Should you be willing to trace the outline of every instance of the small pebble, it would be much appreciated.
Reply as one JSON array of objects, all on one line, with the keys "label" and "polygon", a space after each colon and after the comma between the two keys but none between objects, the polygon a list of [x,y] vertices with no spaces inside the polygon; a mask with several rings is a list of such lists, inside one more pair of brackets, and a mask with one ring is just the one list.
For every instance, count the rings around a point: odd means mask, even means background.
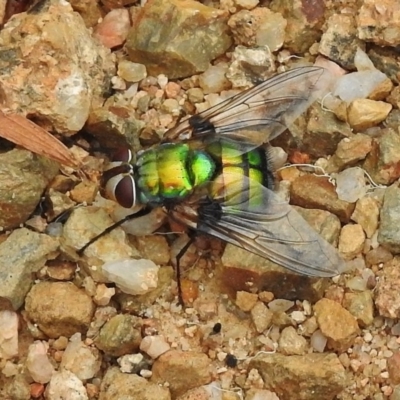
[{"label": "small pebble", "polygon": [[170,345],[166,341],[164,337],[160,335],[155,335],[153,336],[147,336],[142,339],[140,346],[140,350],[144,351],[147,354],[153,359],[157,358],[162,354],[170,350]]},{"label": "small pebble", "polygon": [[27,358],[26,363],[26,367],[30,375],[34,381],[43,384],[48,383],[55,371],[55,369],[49,359],[47,352],[49,347],[47,342],[41,341],[36,341],[29,346]]},{"label": "small pebble", "polygon": [[274,312],[285,312],[287,311],[294,306],[294,302],[289,300],[283,299],[276,299],[269,302],[268,306],[271,311]]},{"label": "small pebble", "polygon": [[129,13],[128,9],[122,8],[111,10],[95,28],[93,35],[96,38],[106,47],[111,49],[116,47],[122,45],[126,39],[130,28],[130,20]]},{"label": "small pebble", "polygon": [[103,264],[102,271],[104,275],[110,282],[114,282],[124,293],[135,295],[144,294],[157,287],[158,281],[158,274],[159,266],[150,260],[140,259],[142,260],[129,259],[121,260],[107,262]]},{"label": "small pebble", "polygon": [[51,400],[70,398],[72,392],[74,396],[73,399],[80,400],[88,400],[88,396],[85,387],[80,379],[78,378],[72,373],[66,370],[62,370],[62,371],[54,373],[49,383],[46,388],[45,394],[45,398]]},{"label": "small pebble", "polygon": [[339,244],[338,248],[344,259],[349,260],[353,259],[363,251],[364,245],[366,237],[361,225],[357,224],[348,224],[343,227],[340,234],[339,240]]},{"label": "small pebble", "polygon": [[273,316],[273,312],[262,302],[258,301],[251,310],[251,317],[254,324],[256,328],[257,332],[261,333],[268,329],[272,323]]},{"label": "small pebble", "polygon": [[168,82],[165,87],[165,93],[168,99],[169,98],[175,98],[178,96],[181,89],[180,85],[174,82]]},{"label": "small pebble", "polygon": [[6,310],[2,310],[0,313],[0,358],[5,360],[12,359],[18,355],[18,315],[13,311]]},{"label": "small pebble", "polygon": [[192,88],[188,90],[187,89],[186,95],[187,93],[188,99],[192,104],[201,103],[204,99],[204,94],[201,88]]},{"label": "small pebble", "polygon": [[294,327],[289,326],[283,329],[280,336],[278,344],[281,352],[286,355],[301,355],[305,353],[307,348],[307,343],[306,339],[297,333]]},{"label": "small pebble", "polygon": [[104,284],[99,284],[96,289],[96,293],[93,299],[96,304],[100,306],[105,306],[109,304],[110,300],[115,293],[115,288],[109,288]]},{"label": "small pebble", "polygon": [[236,305],[243,311],[247,312],[251,310],[255,305],[257,302],[258,298],[257,294],[253,294],[245,291],[238,291],[236,295]]},{"label": "small pebble", "polygon": [[139,82],[147,76],[146,66],[142,64],[136,63],[126,60],[121,60],[118,64],[118,76],[128,82]]},{"label": "small pebble", "polygon": [[311,336],[311,345],[315,351],[322,353],[325,350],[327,342],[327,338],[325,335],[324,336],[320,330],[316,330]]}]

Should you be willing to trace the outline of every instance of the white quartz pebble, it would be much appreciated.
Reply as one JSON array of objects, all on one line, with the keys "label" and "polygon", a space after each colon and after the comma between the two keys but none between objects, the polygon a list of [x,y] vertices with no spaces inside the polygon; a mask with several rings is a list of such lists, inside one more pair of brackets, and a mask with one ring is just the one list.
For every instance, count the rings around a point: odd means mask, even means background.
[{"label": "white quartz pebble", "polygon": [[124,293],[135,295],[139,295],[144,294],[151,290],[156,288],[158,283],[158,274],[159,266],[150,260],[142,259],[138,260],[132,259],[121,259],[121,260],[106,262],[102,268],[103,274],[110,282],[114,282]]}]

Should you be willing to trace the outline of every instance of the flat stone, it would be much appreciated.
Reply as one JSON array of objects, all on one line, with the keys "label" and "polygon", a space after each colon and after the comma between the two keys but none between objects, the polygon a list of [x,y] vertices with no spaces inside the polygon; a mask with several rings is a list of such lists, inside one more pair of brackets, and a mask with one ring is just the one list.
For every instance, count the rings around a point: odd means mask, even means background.
[{"label": "flat stone", "polygon": [[250,293],[245,291],[238,291],[236,295],[236,305],[243,311],[247,312],[251,310],[255,305],[258,299],[258,298],[257,294]]},{"label": "flat stone", "polygon": [[362,131],[366,129],[377,125],[381,122],[385,120],[392,108],[391,104],[382,101],[378,101],[367,99],[356,99],[349,104],[348,111],[348,121],[350,125],[354,130],[358,131]]},{"label": "flat stone", "polygon": [[185,393],[186,391],[198,386],[205,385],[211,382],[212,379],[210,366],[211,360],[205,354],[192,351],[185,352],[177,350],[171,350],[163,354],[153,363],[151,382],[159,384],[163,384],[168,382],[172,397],[174,398]]},{"label": "flat stone", "polygon": [[287,355],[301,355],[305,353],[307,349],[307,343],[306,339],[297,333],[295,327],[290,326],[283,329],[278,343],[279,347],[278,347],[281,353]]},{"label": "flat stone", "polygon": [[285,48],[289,49],[292,53],[303,53],[307,51],[314,42],[318,42],[321,35],[321,29],[324,21],[325,1],[319,0],[309,3],[298,0],[290,1],[290,2],[283,0],[273,0],[270,4],[269,8],[275,12],[281,13],[283,17],[287,20],[287,25],[285,37]]},{"label": "flat stone", "polygon": [[301,207],[293,206],[296,211],[307,221],[309,225],[319,233],[319,235],[329,243],[335,246],[338,242],[341,229],[341,224],[339,218],[335,215],[328,211],[315,209],[307,209]]},{"label": "flat stone", "polygon": [[268,46],[272,53],[280,49],[283,45],[285,37],[285,30],[287,23],[280,13],[276,13],[265,7],[261,7],[250,10],[242,10],[235,14],[229,19],[228,24],[231,28],[235,43],[241,45],[249,47]]},{"label": "flat stone", "polygon": [[361,254],[364,247],[365,241],[365,234],[363,230],[361,225],[357,224],[348,224],[342,228],[339,240],[339,245],[338,247],[339,251],[345,260],[350,260]]},{"label": "flat stone", "polygon": [[[160,0],[154,0],[146,3],[135,16],[126,43],[126,47],[130,60],[145,65],[149,74],[155,76],[162,73],[173,79],[184,77],[205,71],[208,67],[211,60],[224,53],[231,45],[231,40],[228,34],[227,18],[228,12],[208,7],[192,0],[179,1],[175,0],[167,2]],[[160,24],[160,18],[164,22]]]},{"label": "flat stone", "polygon": [[[33,212],[39,203],[44,190],[49,183],[57,174],[59,167],[57,163],[46,158],[36,155],[26,150],[14,149],[0,154],[0,227],[4,230],[16,227],[25,222]],[[1,76],[0,78],[0,89],[1,87]]]},{"label": "flat stone", "polygon": [[399,74],[400,70],[400,66],[395,55],[396,54],[395,50],[387,47],[375,46],[368,51],[368,55],[375,66],[377,68],[387,75],[393,82],[399,84],[400,82]]},{"label": "flat stone", "polygon": [[332,300],[324,298],[320,300],[315,304],[314,309],[316,315],[317,321],[322,333],[328,338],[328,348],[341,352],[345,351],[353,344],[356,337],[359,332],[359,328],[356,320],[353,315],[338,303]]},{"label": "flat stone", "polygon": [[379,12],[377,12],[375,0],[364,0],[357,16],[357,26],[359,38],[364,41],[369,41],[381,46],[397,46],[400,40],[400,5],[397,0],[382,0],[379,4]]},{"label": "flat stone", "polygon": [[367,237],[370,238],[374,235],[378,227],[379,221],[379,204],[377,200],[369,196],[365,196],[357,201],[355,209],[351,217],[351,219],[359,224],[363,229]]},{"label": "flat stone", "polygon": [[365,43],[360,40],[357,36],[357,30],[354,16],[349,14],[332,14],[326,23],[327,27],[322,36],[319,48],[319,53],[327,57],[331,60],[336,62],[344,68],[349,69],[355,69],[354,58],[358,48],[365,50]]},{"label": "flat stone", "polygon": [[35,284],[26,297],[25,308],[28,318],[38,325],[38,326],[45,334],[51,338],[57,338],[62,335],[68,337],[77,332],[86,333],[92,318],[95,309],[94,304],[89,296],[82,289],[78,289],[74,284],[65,282],[43,282]]},{"label": "flat stone", "polygon": [[262,81],[271,76],[271,73],[275,71],[275,65],[272,53],[267,46],[261,46],[250,48],[244,46],[238,45],[232,53],[232,59],[226,74],[227,79],[231,82],[234,88],[246,88],[254,85],[254,81]]},{"label": "flat stone", "polygon": [[105,374],[100,387],[100,393],[99,400],[118,400],[122,399],[127,400],[171,400],[171,396],[168,388],[153,383],[146,379],[134,374],[128,374],[120,372],[118,368],[114,367],[110,367]]},{"label": "flat stone", "polygon": [[400,232],[399,228],[400,220],[400,189],[398,184],[394,184],[386,189],[385,192],[384,199],[380,214],[380,227],[378,235],[378,242],[385,247],[394,253],[400,253]]},{"label": "flat stone", "polygon": [[321,278],[312,278],[295,274],[269,260],[266,259],[230,244],[228,244],[225,249],[222,259],[222,265],[217,271],[218,281],[221,286],[221,291],[226,292],[235,299],[237,291],[248,291],[250,286],[252,290],[263,291],[269,291],[274,293],[276,298],[289,299],[289,300],[304,299],[314,302],[321,298],[328,285],[328,280]]},{"label": "flat stone", "polygon": [[347,223],[349,220],[354,210],[355,205],[339,199],[334,186],[327,178],[310,175],[305,175],[299,177],[293,181],[291,188],[291,204],[306,208],[315,208],[328,211],[334,214],[343,222]]},{"label": "flat stone", "polygon": [[353,166],[358,162],[365,159],[366,157],[372,149],[372,141],[371,137],[364,134],[359,133],[348,138],[344,138],[344,139],[340,141],[335,152],[332,157],[328,160],[328,164],[326,169],[326,173],[337,172],[348,166]]},{"label": "flat stone", "polygon": [[299,145],[300,149],[314,157],[324,157],[328,155],[332,155],[335,152],[338,145],[341,140],[352,135],[349,123],[341,121],[332,113],[322,109],[322,107],[318,104],[314,104],[310,109],[307,116],[309,116],[306,130],[303,134],[303,136]]},{"label": "flat stone", "polygon": [[8,299],[16,310],[20,308],[24,301],[25,297],[33,283],[35,274],[43,267],[48,259],[52,259],[57,255],[56,251],[59,245],[58,240],[44,234],[40,234],[24,228],[13,231],[7,239],[0,244],[0,292],[2,297]]},{"label": "flat stone", "polygon": [[356,293],[345,293],[344,299],[343,306],[356,318],[359,325],[363,328],[367,327],[372,324],[374,316],[374,307],[372,295],[371,291],[367,290],[362,292]]},{"label": "flat stone", "polygon": [[273,313],[262,301],[258,301],[255,305],[251,310],[251,317],[254,325],[258,333],[262,333],[270,327],[272,323]]},{"label": "flat stone", "polygon": [[140,321],[136,317],[124,314],[125,315],[117,315],[108,320],[101,329],[99,335],[94,342],[96,346],[107,354],[115,357],[136,352],[139,350],[140,343],[142,339],[140,331]]},{"label": "flat stone", "polygon": [[160,265],[164,265],[168,264],[171,256],[170,255],[169,246],[165,236],[159,235],[152,235],[150,236],[139,236],[134,238],[135,242],[135,246],[138,250],[143,258],[152,260],[155,264]]},{"label": "flat stone", "polygon": [[378,84],[370,94],[368,99],[375,100],[385,100],[389,103],[393,105],[389,100],[388,97],[393,90],[394,86],[392,82],[389,78],[385,78],[382,82]]},{"label": "flat stone", "polygon": [[273,391],[278,395],[280,400],[293,400],[293,393],[296,393],[296,399],[301,400],[314,400],[317,398],[323,400],[333,400],[340,392],[346,388],[349,383],[345,370],[336,354],[314,354],[286,356],[281,354],[264,354],[258,355],[250,360],[249,368],[256,368],[262,377],[266,388]]},{"label": "flat stone", "polygon": [[382,132],[379,137],[373,141],[372,149],[370,153],[367,157],[364,163],[364,167],[371,176],[375,183],[387,185],[392,183],[400,177],[400,136],[397,131],[391,128],[382,129]]},{"label": "flat stone", "polygon": [[392,385],[400,384],[400,352],[395,352],[392,356],[388,358],[387,363],[387,368],[389,375],[389,379]]},{"label": "flat stone", "polygon": [[82,129],[91,109],[103,103],[103,95],[109,88],[110,79],[115,73],[115,66],[109,50],[104,47],[93,38],[80,15],[74,11],[68,2],[49,2],[32,12],[17,13],[0,32],[0,39],[2,50],[7,52],[8,56],[2,59],[2,73],[0,77],[0,88],[3,106],[40,122],[40,125],[50,131],[71,135]]}]

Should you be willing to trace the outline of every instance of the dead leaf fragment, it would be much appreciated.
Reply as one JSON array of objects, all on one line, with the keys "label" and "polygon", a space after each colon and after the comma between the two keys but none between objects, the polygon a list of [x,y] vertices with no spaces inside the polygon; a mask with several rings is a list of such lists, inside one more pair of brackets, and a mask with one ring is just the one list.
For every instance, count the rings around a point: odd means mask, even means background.
[{"label": "dead leaf fragment", "polygon": [[16,114],[7,114],[0,110],[0,136],[32,152],[49,158],[62,164],[71,167],[78,167],[78,163],[66,146],[55,137],[48,132],[31,121],[20,115]]}]

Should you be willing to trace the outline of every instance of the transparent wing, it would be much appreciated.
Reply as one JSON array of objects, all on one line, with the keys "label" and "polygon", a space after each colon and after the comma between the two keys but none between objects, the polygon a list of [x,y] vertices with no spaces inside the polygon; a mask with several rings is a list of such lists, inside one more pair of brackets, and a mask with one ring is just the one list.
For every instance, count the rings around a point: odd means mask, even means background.
[{"label": "transparent wing", "polygon": [[[267,188],[238,174],[238,182],[245,182],[245,187],[236,191],[232,188],[239,185],[231,185],[229,189],[229,200],[211,200],[199,207],[198,212],[197,230],[221,239],[259,255],[300,274],[312,276],[328,277],[340,274],[344,269],[345,263],[335,248],[327,242],[287,203],[278,198],[276,194]],[[187,220],[184,222],[190,225]],[[193,217],[189,219],[193,221]]]},{"label": "transparent wing", "polygon": [[325,88],[328,83],[326,72],[322,67],[308,66],[293,69],[275,76],[218,104],[182,122],[165,134],[164,141],[170,141],[175,139],[186,140],[209,137],[216,138],[220,137],[237,141],[244,141],[259,146],[274,138],[284,131],[297,117],[303,113]]}]

